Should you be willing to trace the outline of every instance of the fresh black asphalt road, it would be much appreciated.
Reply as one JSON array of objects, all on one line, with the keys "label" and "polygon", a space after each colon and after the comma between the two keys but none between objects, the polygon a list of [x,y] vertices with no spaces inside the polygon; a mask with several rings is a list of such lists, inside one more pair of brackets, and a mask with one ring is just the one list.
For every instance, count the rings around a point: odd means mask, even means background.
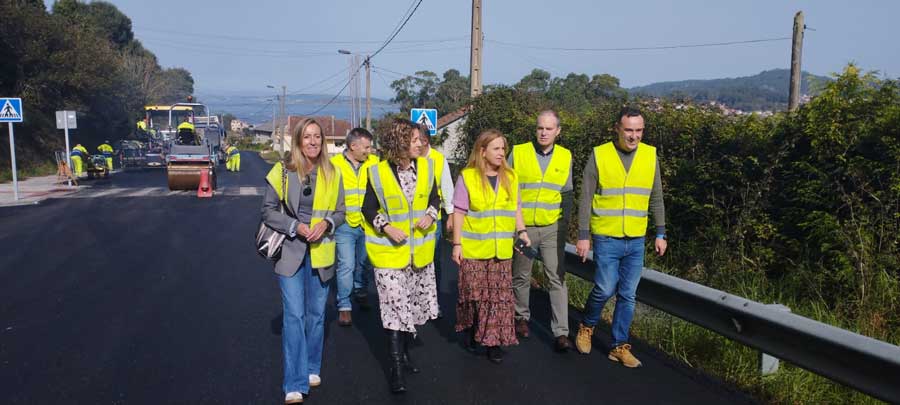
[{"label": "fresh black asphalt road", "polygon": [[[85,404],[274,404],[283,403],[280,336],[281,300],[271,265],[254,253],[252,237],[258,224],[262,196],[220,196],[201,200],[190,194],[125,198],[89,197],[106,188],[166,187],[162,169],[118,173],[109,180],[99,180],[77,198],[49,200],[34,206],[0,208],[0,404],[70,403]],[[601,350],[589,355],[553,353],[546,295],[533,291],[532,337],[509,350],[504,364],[496,365],[466,352],[453,332],[456,270],[445,262],[441,303],[446,317],[420,327],[420,343],[411,352],[423,371],[408,378],[409,392],[402,396],[390,395],[387,385],[387,344],[376,309],[366,312],[354,311],[353,327],[338,327],[332,293],[328,306],[322,387],[313,389],[305,403],[326,404],[386,403],[518,404],[645,403],[745,403],[753,400],[637,342],[634,348],[645,367],[629,370],[607,360]],[[219,186],[262,187],[268,165],[252,153],[243,153],[242,173],[220,171]],[[604,344],[606,331],[598,331],[597,345]],[[370,298],[377,309],[373,285]]]}]

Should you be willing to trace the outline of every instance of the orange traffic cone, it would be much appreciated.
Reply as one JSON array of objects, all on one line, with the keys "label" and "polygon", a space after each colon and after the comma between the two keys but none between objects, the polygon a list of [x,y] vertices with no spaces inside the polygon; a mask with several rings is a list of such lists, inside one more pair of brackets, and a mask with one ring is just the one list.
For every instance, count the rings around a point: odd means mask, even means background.
[{"label": "orange traffic cone", "polygon": [[209,176],[209,170],[201,170],[201,176],[200,181],[197,193],[198,198],[209,198],[213,196],[213,191],[210,185]]}]

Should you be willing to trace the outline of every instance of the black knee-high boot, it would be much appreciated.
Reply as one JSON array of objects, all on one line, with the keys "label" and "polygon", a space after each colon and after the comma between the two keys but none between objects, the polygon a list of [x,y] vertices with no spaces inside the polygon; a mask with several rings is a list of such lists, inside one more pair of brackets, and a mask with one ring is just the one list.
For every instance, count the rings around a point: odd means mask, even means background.
[{"label": "black knee-high boot", "polygon": [[420,369],[414,364],[409,354],[409,350],[414,340],[413,333],[409,332],[400,332],[403,336],[403,344],[402,361],[406,371],[413,373],[419,373]]},{"label": "black knee-high boot", "polygon": [[404,369],[402,361],[402,343],[401,332],[394,330],[388,330],[389,352],[391,364],[390,377],[390,388],[393,393],[403,393],[407,391],[404,375]]}]

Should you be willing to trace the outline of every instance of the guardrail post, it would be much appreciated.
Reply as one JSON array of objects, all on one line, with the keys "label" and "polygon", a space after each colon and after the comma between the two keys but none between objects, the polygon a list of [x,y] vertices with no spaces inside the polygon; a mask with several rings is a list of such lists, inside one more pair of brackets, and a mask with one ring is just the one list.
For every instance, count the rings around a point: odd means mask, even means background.
[{"label": "guardrail post", "polygon": [[[780,362],[779,359],[761,351],[760,353],[760,371],[763,376],[774,374],[778,371]],[[781,304],[769,304],[765,307],[785,312],[791,312],[790,308]]]}]

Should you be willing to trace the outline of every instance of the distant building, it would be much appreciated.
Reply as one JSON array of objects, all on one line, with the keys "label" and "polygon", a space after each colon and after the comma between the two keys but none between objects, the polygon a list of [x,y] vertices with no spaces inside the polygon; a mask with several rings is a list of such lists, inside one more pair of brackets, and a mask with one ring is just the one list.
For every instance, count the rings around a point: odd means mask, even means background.
[{"label": "distant building", "polygon": [[233,132],[240,132],[244,130],[244,129],[248,129],[252,126],[250,124],[243,121],[237,119],[233,119],[230,123],[230,130]]},{"label": "distant building", "polygon": [[330,156],[344,151],[342,145],[346,138],[346,136],[353,127],[349,121],[341,119],[337,119],[333,116],[314,116],[310,117],[304,116],[288,116],[289,125],[283,143],[284,150],[290,150],[290,148],[293,130],[306,118],[312,118],[320,125],[325,139],[326,147],[326,151]]},{"label": "distant building", "polygon": [[438,151],[445,155],[448,160],[452,162],[464,162],[466,157],[457,155],[459,147],[465,140],[465,134],[463,131],[463,127],[466,121],[468,115],[472,108],[471,104],[456,110],[439,118],[437,124],[437,133],[442,134],[445,130],[447,135],[440,146],[435,147]]}]

